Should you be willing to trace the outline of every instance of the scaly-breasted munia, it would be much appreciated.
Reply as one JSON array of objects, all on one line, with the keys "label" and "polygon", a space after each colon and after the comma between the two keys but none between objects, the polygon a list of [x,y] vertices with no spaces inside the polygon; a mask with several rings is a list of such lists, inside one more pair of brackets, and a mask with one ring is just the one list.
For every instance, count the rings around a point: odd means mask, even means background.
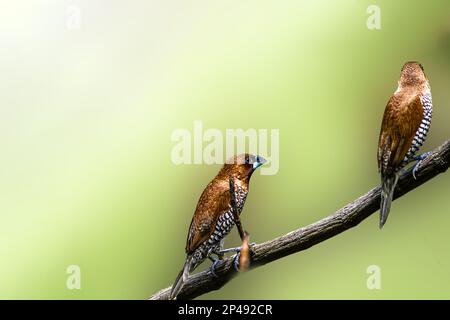
[{"label": "scaly-breasted munia", "polygon": [[233,179],[235,192],[234,196],[237,213],[240,214],[243,208],[248,192],[250,179],[254,171],[267,161],[263,157],[247,154],[242,154],[232,158],[227,161],[217,175],[207,186],[204,190],[199,200],[189,228],[185,250],[187,254],[184,266],[175,281],[170,294],[170,299],[176,298],[180,291],[190,272],[192,271],[208,257],[212,259],[211,254],[216,254],[221,260],[223,256],[223,245],[224,239],[231,230],[235,223],[233,215],[233,209],[231,205],[230,184],[230,180]]},{"label": "scaly-breasted munia", "polygon": [[419,161],[415,166],[413,170],[414,178],[421,161],[429,154],[427,153],[416,156],[416,153],[425,141],[428,132],[430,127],[432,115],[432,99],[429,82],[420,63],[416,62],[407,62],[403,66],[398,84],[398,88],[389,100],[384,113],[379,140],[378,151],[378,168],[381,175],[382,188],[381,193],[380,218],[380,228],[382,228],[386,221],[389,213],[395,187],[397,183],[400,169],[406,166],[410,161]]}]

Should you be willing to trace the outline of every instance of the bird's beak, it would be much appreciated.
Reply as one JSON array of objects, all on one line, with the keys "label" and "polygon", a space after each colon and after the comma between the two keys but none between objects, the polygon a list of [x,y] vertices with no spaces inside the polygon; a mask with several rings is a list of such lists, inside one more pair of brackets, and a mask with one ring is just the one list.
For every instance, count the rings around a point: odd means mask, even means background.
[{"label": "bird's beak", "polygon": [[256,160],[253,164],[253,170],[255,170],[262,165],[267,162],[267,160],[260,156],[259,157],[258,155]]}]

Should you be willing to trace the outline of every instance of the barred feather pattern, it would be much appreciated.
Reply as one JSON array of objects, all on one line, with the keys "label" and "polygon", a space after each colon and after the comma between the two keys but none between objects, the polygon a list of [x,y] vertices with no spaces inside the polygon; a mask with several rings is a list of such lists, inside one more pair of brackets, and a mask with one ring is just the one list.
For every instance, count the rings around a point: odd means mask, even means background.
[{"label": "barred feather pattern", "polygon": [[420,125],[415,134],[412,145],[408,151],[405,157],[401,166],[402,167],[411,161],[415,155],[417,151],[421,148],[425,141],[430,128],[432,117],[433,108],[432,101],[432,97],[430,93],[428,93],[420,96],[423,107],[423,119]]},{"label": "barred feather pattern", "polygon": [[[225,237],[229,234],[235,223],[235,221],[231,207],[228,210],[220,215],[217,221],[214,232],[212,233],[210,237],[195,250],[192,255],[192,263],[191,270],[194,269],[213,253],[216,253],[222,250]],[[248,192],[248,191],[243,188],[236,185],[235,188],[235,194],[237,210],[239,216],[242,211]]]}]

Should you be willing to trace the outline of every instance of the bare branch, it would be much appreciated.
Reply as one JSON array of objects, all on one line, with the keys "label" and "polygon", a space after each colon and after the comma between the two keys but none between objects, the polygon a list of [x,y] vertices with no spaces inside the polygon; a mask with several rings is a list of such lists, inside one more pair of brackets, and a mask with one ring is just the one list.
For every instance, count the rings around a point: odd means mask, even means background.
[{"label": "bare branch", "polygon": [[[251,262],[250,270],[292,254],[309,248],[355,226],[379,209],[380,201],[380,187],[378,186],[329,216],[317,222],[293,231],[272,240],[256,245],[252,248],[254,252]],[[442,145],[433,151],[431,155],[423,162],[415,180],[412,176],[411,170],[401,175],[393,199],[400,197],[438,175],[446,171],[450,165],[450,139]],[[237,273],[233,266],[233,257],[228,257],[218,264],[215,270],[217,278],[212,275],[210,271],[205,271],[192,275],[185,284],[179,295],[179,299],[191,299],[211,291],[219,289],[233,278]],[[171,287],[159,291],[149,298],[152,300],[167,300]]]}]

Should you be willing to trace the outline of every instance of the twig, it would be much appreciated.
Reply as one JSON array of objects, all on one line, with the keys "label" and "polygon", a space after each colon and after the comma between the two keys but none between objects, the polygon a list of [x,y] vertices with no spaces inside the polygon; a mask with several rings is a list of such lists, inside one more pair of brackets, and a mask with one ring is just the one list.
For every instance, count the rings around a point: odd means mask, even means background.
[{"label": "twig", "polygon": [[[333,214],[308,226],[295,230],[284,235],[252,247],[254,254],[252,258],[250,269],[266,264],[292,254],[309,248],[355,226],[379,209],[380,199],[380,186],[369,191],[364,195],[350,203]],[[402,174],[400,178],[393,199],[400,197],[438,175],[447,170],[450,165],[450,139],[442,145],[433,151],[431,155],[423,162],[417,175],[417,180],[412,177],[411,170]],[[179,299],[191,299],[211,291],[219,289],[233,278],[237,273],[233,266],[233,257],[228,257],[221,262],[215,267],[216,278],[208,271],[204,271],[191,276],[184,286],[179,295]],[[170,286],[154,294],[150,299],[159,300],[167,300],[170,290]]]}]

